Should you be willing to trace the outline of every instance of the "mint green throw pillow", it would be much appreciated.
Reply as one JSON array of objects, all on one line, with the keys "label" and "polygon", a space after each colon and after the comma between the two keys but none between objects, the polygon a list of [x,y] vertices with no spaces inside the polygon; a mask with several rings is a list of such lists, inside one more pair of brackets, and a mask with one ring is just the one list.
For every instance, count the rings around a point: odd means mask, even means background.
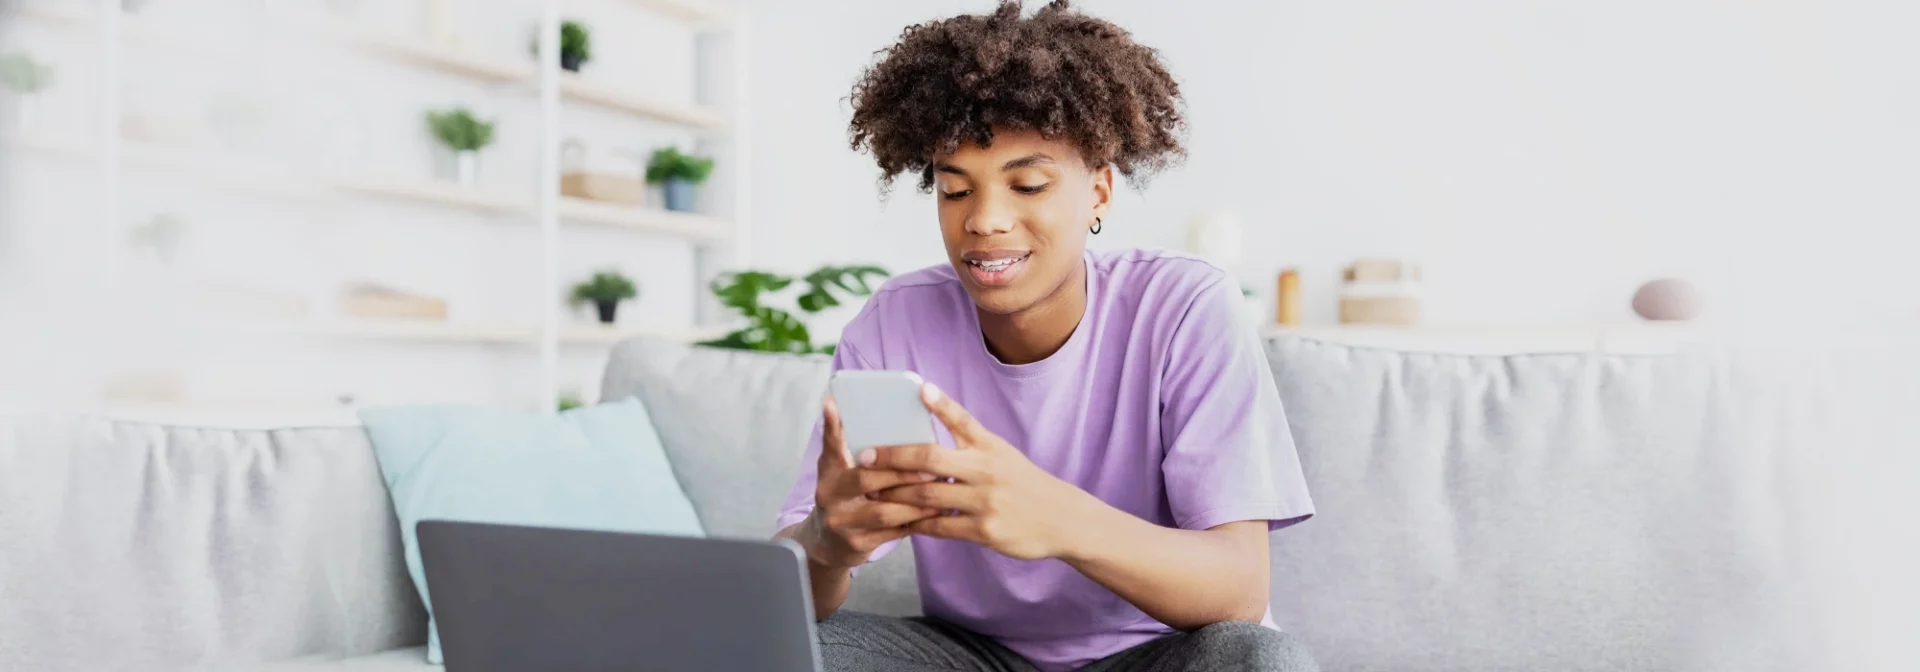
[{"label": "mint green throw pillow", "polygon": [[469,407],[433,406],[369,409],[360,411],[401,525],[408,569],[430,616],[429,663],[443,664],[416,538],[416,523],[431,519],[694,536],[705,536],[696,514],[675,477],[643,404],[629,397],[621,401],[575,409],[553,416]]}]

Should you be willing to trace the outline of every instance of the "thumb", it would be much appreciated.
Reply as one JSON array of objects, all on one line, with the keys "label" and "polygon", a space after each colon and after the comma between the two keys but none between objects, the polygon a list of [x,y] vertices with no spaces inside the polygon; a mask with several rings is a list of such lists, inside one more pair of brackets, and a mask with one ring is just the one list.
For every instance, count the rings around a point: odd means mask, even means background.
[{"label": "thumb", "polygon": [[816,480],[823,480],[832,474],[837,474],[852,468],[851,458],[846,448],[842,431],[842,425],[835,401],[829,396],[823,405],[821,450],[818,459]]},{"label": "thumb", "polygon": [[930,382],[921,386],[922,399],[929,410],[949,431],[953,435],[960,447],[978,447],[988,433],[967,410]]}]

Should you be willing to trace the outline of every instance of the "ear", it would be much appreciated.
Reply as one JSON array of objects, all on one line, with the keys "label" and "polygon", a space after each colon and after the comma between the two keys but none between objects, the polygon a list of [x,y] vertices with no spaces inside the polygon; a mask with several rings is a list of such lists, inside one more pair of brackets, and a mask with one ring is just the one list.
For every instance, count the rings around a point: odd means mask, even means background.
[{"label": "ear", "polygon": [[1112,163],[1102,165],[1092,172],[1092,186],[1094,199],[1092,208],[1094,216],[1102,218],[1106,217],[1114,196],[1115,180],[1115,173]]}]

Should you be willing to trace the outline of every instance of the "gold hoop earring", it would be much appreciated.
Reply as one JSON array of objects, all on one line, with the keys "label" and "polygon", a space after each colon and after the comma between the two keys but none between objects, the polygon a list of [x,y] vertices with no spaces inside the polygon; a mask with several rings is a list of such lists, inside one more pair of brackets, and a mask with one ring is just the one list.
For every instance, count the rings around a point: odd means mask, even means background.
[{"label": "gold hoop earring", "polygon": [[1096,221],[1094,225],[1090,226],[1089,230],[1092,235],[1097,235],[1102,231],[1103,220],[1096,216]]}]

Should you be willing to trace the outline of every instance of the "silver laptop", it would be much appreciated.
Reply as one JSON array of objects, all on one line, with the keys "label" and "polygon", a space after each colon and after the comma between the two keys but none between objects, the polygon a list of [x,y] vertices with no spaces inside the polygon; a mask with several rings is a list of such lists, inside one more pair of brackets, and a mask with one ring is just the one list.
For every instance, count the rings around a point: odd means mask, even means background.
[{"label": "silver laptop", "polygon": [[791,543],[723,540],[422,520],[416,531],[447,672],[522,672],[527,670],[813,672],[820,668],[803,553]]}]

